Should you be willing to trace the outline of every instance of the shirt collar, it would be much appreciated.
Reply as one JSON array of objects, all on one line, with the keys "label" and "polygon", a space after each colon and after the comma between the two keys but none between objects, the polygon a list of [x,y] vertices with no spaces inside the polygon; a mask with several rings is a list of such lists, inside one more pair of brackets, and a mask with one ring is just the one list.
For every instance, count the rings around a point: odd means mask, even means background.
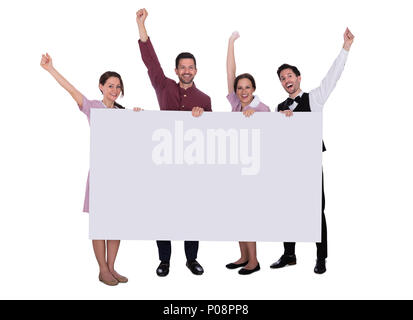
[{"label": "shirt collar", "polygon": [[192,86],[187,89],[185,89],[181,87],[179,81],[177,84],[178,88],[184,92],[186,92],[190,91],[194,89],[196,89],[195,82],[193,82]]},{"label": "shirt collar", "polygon": [[[101,99],[100,101],[104,108],[111,109],[105,105]],[[113,109],[118,109],[118,108],[114,103]]]},{"label": "shirt collar", "polygon": [[255,108],[260,104],[260,100],[258,96],[256,94],[253,99],[249,105],[250,107]]},{"label": "shirt collar", "polygon": [[302,89],[300,92],[296,97],[299,97],[297,96],[301,97],[304,93],[304,92]]}]

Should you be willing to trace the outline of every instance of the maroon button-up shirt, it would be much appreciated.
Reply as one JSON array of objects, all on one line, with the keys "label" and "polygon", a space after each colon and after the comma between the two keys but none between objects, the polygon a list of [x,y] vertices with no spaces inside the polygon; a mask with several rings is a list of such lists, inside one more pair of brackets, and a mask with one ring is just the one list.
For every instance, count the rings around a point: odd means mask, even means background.
[{"label": "maroon button-up shirt", "polygon": [[146,42],[139,41],[139,45],[142,59],[148,70],[148,73],[152,84],[155,90],[160,108],[162,110],[191,111],[195,107],[202,107],[206,111],[212,111],[211,106],[211,100],[209,96],[197,89],[194,83],[191,87],[186,90],[180,87],[178,83],[171,79],[166,77],[161,67],[154,49],[149,38]]}]

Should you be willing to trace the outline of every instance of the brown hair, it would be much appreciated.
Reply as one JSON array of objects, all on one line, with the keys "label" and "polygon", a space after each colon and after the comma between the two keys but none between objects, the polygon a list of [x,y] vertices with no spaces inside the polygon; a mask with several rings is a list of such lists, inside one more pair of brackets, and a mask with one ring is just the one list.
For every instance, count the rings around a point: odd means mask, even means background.
[{"label": "brown hair", "polygon": [[182,52],[177,56],[175,61],[176,69],[178,69],[179,61],[182,59],[193,59],[195,67],[196,69],[196,60],[193,54],[192,54],[188,52]]},{"label": "brown hair", "polygon": [[237,87],[239,80],[244,79],[249,79],[251,82],[254,89],[256,89],[256,86],[255,81],[252,75],[248,73],[244,73],[244,74],[239,75],[235,78],[234,83],[234,89],[235,93],[237,91]]},{"label": "brown hair", "polygon": [[301,75],[300,72],[296,66],[293,66],[288,64],[284,64],[280,66],[277,71],[277,74],[280,80],[280,74],[283,70],[287,69],[291,69],[293,72],[297,77]]},{"label": "brown hair", "polygon": [[[123,82],[121,76],[117,73],[112,71],[108,71],[104,73],[100,76],[99,83],[100,84],[103,86],[109,78],[114,77],[119,79],[121,88],[122,98],[124,95],[124,87]],[[116,102],[114,102],[114,106],[120,109],[125,109],[124,107]]]}]

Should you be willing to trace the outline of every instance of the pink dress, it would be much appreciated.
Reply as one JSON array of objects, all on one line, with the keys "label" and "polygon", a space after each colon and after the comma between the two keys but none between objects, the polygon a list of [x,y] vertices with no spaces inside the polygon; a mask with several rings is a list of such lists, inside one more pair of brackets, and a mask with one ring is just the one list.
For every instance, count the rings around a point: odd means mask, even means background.
[{"label": "pink dress", "polygon": [[[82,109],[79,105],[80,112],[81,111],[87,116],[89,124],[90,124],[90,109],[95,108],[106,108],[102,101],[96,100],[89,100],[85,97],[83,97]],[[84,203],[83,212],[89,212],[89,173],[88,176],[85,195]]]}]

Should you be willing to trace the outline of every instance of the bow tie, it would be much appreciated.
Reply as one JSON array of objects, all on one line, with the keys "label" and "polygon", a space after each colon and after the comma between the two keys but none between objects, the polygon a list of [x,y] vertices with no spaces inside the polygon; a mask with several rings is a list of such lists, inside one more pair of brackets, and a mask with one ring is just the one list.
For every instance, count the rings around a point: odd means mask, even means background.
[{"label": "bow tie", "polygon": [[287,108],[288,107],[294,103],[294,102],[298,102],[296,103],[299,104],[301,100],[301,98],[302,97],[299,96],[295,97],[295,99],[288,98],[285,102],[284,104]]}]

